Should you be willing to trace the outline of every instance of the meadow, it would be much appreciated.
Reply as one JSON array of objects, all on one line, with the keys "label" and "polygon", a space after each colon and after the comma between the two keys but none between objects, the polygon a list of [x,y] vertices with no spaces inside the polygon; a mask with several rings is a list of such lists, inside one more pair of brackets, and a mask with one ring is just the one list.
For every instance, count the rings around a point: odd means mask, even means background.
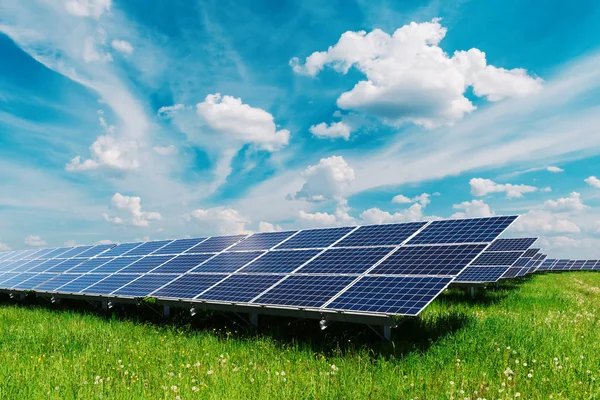
[{"label": "meadow", "polygon": [[165,320],[149,307],[117,307],[107,314],[81,302],[65,302],[58,306],[30,295],[21,303],[2,297],[0,301],[0,399],[11,399],[375,399],[600,399],[600,274],[592,272],[569,272],[557,274],[543,274],[503,283],[497,288],[479,292],[474,299],[459,289],[449,290],[436,300],[417,318],[406,319],[393,333],[393,345],[384,341],[365,326],[336,323],[321,332],[316,321],[261,317],[258,331],[243,329],[218,313],[199,313],[192,319],[184,309]]}]

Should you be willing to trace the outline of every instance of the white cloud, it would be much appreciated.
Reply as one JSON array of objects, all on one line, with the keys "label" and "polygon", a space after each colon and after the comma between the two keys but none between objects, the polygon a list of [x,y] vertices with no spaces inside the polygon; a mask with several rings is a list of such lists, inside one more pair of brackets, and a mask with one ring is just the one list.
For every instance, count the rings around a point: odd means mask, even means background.
[{"label": "white cloud", "polygon": [[345,191],[350,185],[355,178],[354,171],[341,156],[332,156],[330,157],[321,159],[318,164],[307,167],[303,173],[305,181],[300,191],[288,197],[291,199],[303,199],[313,202],[335,199],[341,199]]},{"label": "white cloud", "polygon": [[552,192],[552,188],[550,187],[545,187],[539,190],[542,192]]},{"label": "white cloud", "polygon": [[252,143],[262,149],[273,152],[280,149],[288,144],[290,132],[284,129],[278,130],[271,114],[259,108],[255,108],[243,103],[241,99],[217,93],[206,96],[205,101],[196,105],[197,112],[211,128],[241,143]]},{"label": "white cloud", "polygon": [[64,242],[63,245],[67,247],[73,247],[77,246],[77,244],[76,240],[68,240]]},{"label": "white cloud", "polygon": [[107,214],[103,214],[103,218],[108,222],[118,225],[128,223],[134,226],[143,227],[148,227],[151,221],[158,221],[162,219],[161,213],[155,212],[150,212],[142,211],[141,198],[137,196],[125,196],[119,193],[115,193],[111,200],[111,205],[117,210],[125,212],[130,218],[126,219],[116,216],[110,216]]},{"label": "white cloud", "polygon": [[0,252],[9,251],[12,249],[9,246],[4,243],[0,242]]},{"label": "white cloud", "polygon": [[25,238],[24,243],[27,245],[35,247],[40,247],[47,246],[46,242],[42,240],[40,236],[33,235],[29,235]]},{"label": "white cloud", "polygon": [[417,202],[418,202],[424,207],[431,203],[430,196],[432,196],[427,193],[422,193],[422,194],[413,198],[409,198],[401,194],[397,195],[392,198],[392,203],[403,204]]},{"label": "white cloud", "polygon": [[290,64],[296,73],[316,76],[326,65],[345,75],[353,65],[368,78],[359,82],[351,91],[343,93],[337,100],[338,108],[359,110],[381,117],[388,123],[396,124],[408,121],[430,128],[440,125],[453,123],[477,108],[463,95],[470,85],[477,96],[485,96],[490,102],[509,97],[522,97],[540,90],[542,79],[529,77],[524,69],[505,70],[487,64],[484,53],[477,49],[457,51],[451,59],[439,46],[447,31],[440,25],[438,18],[432,21],[418,24],[413,22],[398,29],[391,36],[377,28],[368,34],[364,31],[344,33],[337,43],[326,51],[316,52],[306,58],[303,66],[296,57],[291,60]]},{"label": "white cloud", "polygon": [[111,45],[114,49],[124,54],[131,54],[133,51],[133,46],[128,41],[124,40],[112,40]]},{"label": "white cloud", "polygon": [[167,156],[170,155],[174,155],[178,153],[178,152],[177,148],[173,145],[168,145],[170,146],[154,146],[152,150],[158,154]]},{"label": "white cloud", "polygon": [[556,201],[550,200],[545,201],[544,205],[546,209],[551,210],[556,212],[573,211],[580,211],[589,208],[587,205],[583,204],[582,199],[581,201],[580,193],[576,192],[572,192],[568,197],[564,198],[560,198]]},{"label": "white cloud", "polygon": [[508,199],[519,198],[523,197],[523,193],[529,193],[537,191],[537,187],[521,184],[517,185],[509,184],[498,184],[489,179],[477,178],[473,178],[469,181],[471,188],[471,194],[475,196],[484,196],[490,193],[497,193],[506,192],[506,196]]},{"label": "white cloud", "polygon": [[70,14],[81,17],[92,17],[98,19],[105,13],[109,12],[111,7],[111,0],[65,0],[64,5],[66,11]]},{"label": "white cloud", "polygon": [[169,119],[174,117],[178,111],[184,110],[185,108],[184,104],[174,104],[176,105],[168,106],[164,106],[158,109],[157,116],[162,119]]},{"label": "white cloud", "polygon": [[377,208],[371,208],[364,211],[360,214],[360,218],[366,224],[376,224],[393,223],[408,222],[421,221],[423,218],[423,213],[421,204],[417,203],[411,206],[402,212],[390,213]]},{"label": "white cloud", "polygon": [[84,44],[82,56],[84,61],[87,63],[94,62],[109,62],[113,61],[112,55],[109,53],[105,53],[98,49],[97,43],[93,37],[89,37],[85,39]]},{"label": "white cloud", "polygon": [[305,227],[324,226],[329,226],[352,225],[355,223],[355,219],[348,214],[350,209],[347,205],[347,200],[341,199],[338,203],[333,214],[322,212],[309,213],[301,210],[298,214],[298,222]]},{"label": "white cloud", "polygon": [[74,157],[69,164],[66,165],[66,170],[70,172],[79,171],[85,171],[103,168],[125,171],[139,169],[139,163],[137,157],[137,144],[133,141],[121,141],[114,136],[110,135],[99,136],[95,142],[90,146],[91,158],[82,161],[82,157],[78,156]]},{"label": "white cloud", "polygon": [[564,169],[561,168],[557,166],[548,166],[546,169],[547,171],[555,173],[564,172]]},{"label": "white cloud", "polygon": [[243,216],[235,209],[220,207],[214,207],[216,208],[202,209],[196,209],[186,216],[186,220],[195,222],[201,227],[200,229],[202,233],[211,235],[215,233],[223,235],[240,234],[250,233],[246,226],[250,223],[250,220]]},{"label": "white cloud", "polygon": [[276,232],[281,231],[283,230],[281,226],[270,223],[269,222],[261,221],[258,225],[258,231],[261,232]]},{"label": "white cloud", "polygon": [[596,188],[600,188],[600,179],[599,179],[595,176],[590,176],[584,180],[587,184],[591,186]]},{"label": "white cloud", "polygon": [[98,245],[103,245],[116,243],[112,240],[103,239],[105,240],[100,240],[95,243]]},{"label": "white cloud", "polygon": [[452,215],[451,218],[470,218],[487,217],[495,215],[488,205],[482,200],[474,200],[470,201],[466,201],[459,204],[454,204],[452,209],[460,210],[464,211],[457,212]]},{"label": "white cloud", "polygon": [[576,233],[580,232],[580,228],[573,222],[554,213],[542,210],[532,210],[517,219],[510,229],[519,232],[526,232],[531,234],[544,233]]},{"label": "white cloud", "polygon": [[333,139],[338,138],[343,138],[347,141],[350,137],[351,129],[348,125],[343,122],[339,122],[331,123],[329,126],[324,122],[317,125],[311,126],[309,130],[315,136],[322,138],[329,138]]}]

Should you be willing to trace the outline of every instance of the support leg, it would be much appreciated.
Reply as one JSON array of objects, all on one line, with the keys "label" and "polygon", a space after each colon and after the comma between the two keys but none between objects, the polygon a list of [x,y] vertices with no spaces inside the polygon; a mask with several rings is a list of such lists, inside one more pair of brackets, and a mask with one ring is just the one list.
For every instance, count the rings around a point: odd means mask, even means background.
[{"label": "support leg", "polygon": [[19,300],[21,301],[25,300],[25,294],[20,294],[19,296]]},{"label": "support leg", "polygon": [[495,282],[495,289],[498,290],[499,288],[499,283],[497,282]]},{"label": "support leg", "polygon": [[471,286],[470,289],[470,294],[473,300],[475,297],[476,290],[474,286]]},{"label": "support leg", "polygon": [[258,314],[256,313],[251,313],[250,316],[250,321],[253,327],[258,328]]},{"label": "support leg", "polygon": [[102,302],[101,306],[103,311],[107,311],[108,309],[108,301],[102,301]]},{"label": "support leg", "polygon": [[163,316],[167,318],[170,317],[170,306],[166,305],[164,305],[163,308]]},{"label": "support leg", "polygon": [[383,330],[384,334],[384,338],[388,341],[391,341],[391,326],[384,326]]}]

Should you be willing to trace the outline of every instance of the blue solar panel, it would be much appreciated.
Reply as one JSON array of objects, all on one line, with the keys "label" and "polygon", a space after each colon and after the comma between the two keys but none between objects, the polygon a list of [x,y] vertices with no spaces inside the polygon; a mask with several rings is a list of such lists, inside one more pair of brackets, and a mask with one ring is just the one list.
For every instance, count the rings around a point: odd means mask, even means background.
[{"label": "blue solar panel", "polygon": [[58,292],[65,293],[76,293],[80,292],[86,288],[104,279],[109,275],[105,274],[84,274],[57,289]]},{"label": "blue solar panel", "polygon": [[34,267],[38,266],[44,262],[44,260],[31,260],[14,269],[13,268],[13,272],[25,272]]},{"label": "blue solar panel", "polygon": [[540,270],[549,270],[552,266],[553,264],[557,262],[557,260],[555,259],[545,259],[539,269]]},{"label": "blue solar panel", "polygon": [[137,242],[133,243],[124,243],[116,246],[102,254],[104,258],[105,257],[113,257],[120,256],[137,247],[141,245],[143,243],[141,242]]},{"label": "blue solar panel", "polygon": [[455,220],[444,220],[434,221],[420,232],[407,243],[409,244],[440,244],[463,243],[476,243],[489,242],[493,240],[505,230],[516,218],[516,216],[504,216],[500,217],[495,217]]},{"label": "blue solar panel", "polygon": [[280,280],[285,276],[281,275],[263,275],[257,274],[255,275],[233,275],[212,288],[205,293],[197,297],[198,299],[228,302],[249,302],[254,298]]},{"label": "blue solar panel", "polygon": [[311,249],[309,250],[295,250],[271,251],[251,263],[242,269],[240,272],[249,273],[287,273],[293,271],[323,250],[317,250]]},{"label": "blue solar panel", "polygon": [[31,260],[32,258],[31,256],[39,250],[36,249],[32,249],[34,250],[27,250],[23,252],[23,253],[19,255],[20,259],[24,259]]},{"label": "blue solar panel", "polygon": [[55,258],[59,257],[63,258],[60,256],[73,248],[69,247],[64,247],[62,248],[58,248],[51,252],[46,254],[45,257],[47,259]]},{"label": "blue solar panel", "polygon": [[114,273],[118,271],[139,260],[142,257],[119,257],[99,267],[94,270],[95,273]]},{"label": "blue solar panel", "polygon": [[55,248],[49,248],[47,249],[42,249],[38,251],[38,252],[34,254],[35,258],[46,259],[48,258],[45,256],[55,250]]},{"label": "blue solar panel", "polygon": [[575,260],[570,267],[571,270],[581,270],[583,267],[585,263],[585,260]]},{"label": "blue solar panel", "polygon": [[145,297],[178,277],[179,275],[172,274],[168,275],[161,275],[147,274],[134,281],[114,292],[113,295],[137,297]]},{"label": "blue solar panel", "polygon": [[493,252],[485,251],[478,256],[472,263],[472,265],[487,266],[504,266],[502,265],[510,266],[514,264],[521,256],[524,253],[521,251],[507,252]]},{"label": "blue solar panel", "polygon": [[502,277],[504,279],[509,278],[513,278],[517,276],[521,271],[524,268],[518,267],[510,267],[505,273]]},{"label": "blue solar panel", "polygon": [[523,255],[523,257],[532,257],[536,255],[540,250],[539,248],[531,248],[533,249],[528,249]]},{"label": "blue solar panel", "polygon": [[565,270],[569,268],[567,266],[570,260],[564,259],[560,259],[553,265],[552,270]]},{"label": "blue solar panel", "polygon": [[23,290],[30,290],[43,283],[57,276],[57,274],[45,273],[41,273],[39,274],[35,274],[30,278],[16,285],[15,284],[15,288]]},{"label": "blue solar panel", "polygon": [[318,229],[304,230],[277,246],[276,249],[296,249],[319,248],[323,248],[328,247],[340,239],[354,229],[356,227],[341,227],[339,228]]},{"label": "blue solar panel", "polygon": [[523,267],[527,265],[527,264],[531,259],[532,258],[527,258],[521,257],[511,266],[516,267]]},{"label": "blue solar panel", "polygon": [[170,260],[174,257],[172,256],[150,256],[142,258],[138,261],[126,267],[117,273],[145,273],[150,271]]},{"label": "blue solar panel", "polygon": [[402,243],[426,224],[425,222],[413,222],[409,223],[362,226],[350,234],[339,242],[335,244],[335,247],[371,246],[398,245]]},{"label": "blue solar panel", "polygon": [[451,278],[431,277],[378,277],[364,276],[325,308],[327,309],[348,310],[364,312],[383,313],[414,316],[418,314],[436,297],[450,284]]},{"label": "blue solar panel", "polygon": [[394,248],[386,247],[374,247],[370,248],[339,248],[329,249],[301,268],[297,273],[313,273],[336,274],[362,274],[380,260],[392,251]]},{"label": "blue solar panel", "polygon": [[349,284],[357,278],[349,276],[290,276],[286,279],[252,302],[258,304],[292,306],[302,307],[319,308]]},{"label": "blue solar panel", "polygon": [[60,274],[55,277],[41,284],[34,288],[37,291],[56,291],[60,287],[80,277],[82,274]]},{"label": "blue solar panel", "polygon": [[16,261],[13,261],[11,262],[5,267],[6,271],[10,271],[14,270],[19,267],[29,262],[29,260],[20,260]]},{"label": "blue solar panel", "polygon": [[220,252],[228,248],[234,244],[245,238],[248,235],[235,235],[233,236],[226,236],[212,237],[186,251],[186,253],[211,253]]},{"label": "blue solar panel", "polygon": [[184,239],[176,240],[169,244],[159,249],[152,254],[154,255],[164,255],[179,254],[184,252],[189,249],[190,249],[206,239],[207,238],[192,238],[188,239]]},{"label": "blue solar panel", "polygon": [[116,275],[111,275],[99,282],[83,290],[82,289],[82,293],[90,294],[107,295],[140,277],[142,275],[136,274],[114,274]]},{"label": "blue solar panel", "polygon": [[61,263],[53,267],[47,269],[45,272],[60,273],[64,272],[80,264],[81,263],[87,261],[84,259],[68,259]]},{"label": "blue solar panel", "polygon": [[586,270],[593,270],[594,266],[598,263],[598,260],[587,260],[584,265],[583,269]]},{"label": "blue solar panel", "polygon": [[193,274],[189,275],[184,275],[160,289],[150,294],[152,297],[163,298],[192,299],[216,283],[225,278],[225,275],[214,275],[208,274],[204,275],[198,274]]},{"label": "blue solar panel", "polygon": [[11,289],[14,289],[18,285],[24,281],[34,276],[35,274],[22,273],[18,273],[10,278],[11,279],[4,280],[1,284],[0,282],[0,287]]},{"label": "blue solar panel", "polygon": [[114,258],[99,257],[97,258],[90,259],[77,266],[73,268],[68,271],[70,273],[86,273],[90,272],[96,268],[114,259]]},{"label": "blue solar panel", "polygon": [[141,256],[148,255],[172,242],[172,240],[167,240],[163,241],[157,241],[147,242],[123,254],[123,255],[128,256]]},{"label": "blue solar panel", "polygon": [[105,244],[101,245],[97,245],[86,251],[76,256],[79,258],[90,258],[98,255],[111,248],[115,246],[115,244]]},{"label": "blue solar panel", "polygon": [[30,269],[29,272],[43,272],[50,268],[51,268],[65,261],[64,259],[50,259],[48,260],[42,260],[41,259],[42,263]]},{"label": "blue solar panel", "polygon": [[508,269],[508,266],[494,266],[482,267],[468,266],[455,278],[454,282],[459,283],[466,283],[470,282],[475,283],[482,283],[495,282],[499,279],[505,274]]},{"label": "blue solar panel", "polygon": [[92,246],[78,246],[60,255],[60,258],[69,258],[76,257],[92,248]]},{"label": "blue solar panel", "polygon": [[226,273],[233,272],[239,269],[264,253],[263,251],[254,251],[250,252],[224,252],[207,261],[190,272],[211,272]]},{"label": "blue solar panel", "polygon": [[456,275],[484,249],[486,245],[472,245],[419,246],[411,247],[400,247],[380,264],[368,274],[397,275],[415,274],[422,275]]},{"label": "blue solar panel", "polygon": [[214,256],[214,254],[183,254],[174,258],[152,271],[152,273],[174,273],[176,274],[188,272],[209,258]]},{"label": "blue solar panel", "polygon": [[488,247],[486,251],[524,251],[528,249],[538,238],[508,238],[506,239],[497,239]]},{"label": "blue solar panel", "polygon": [[598,261],[594,267],[594,270],[600,270],[600,261]]},{"label": "blue solar panel", "polygon": [[257,233],[243,240],[231,248],[230,251],[238,251],[261,250],[266,250],[270,249],[297,232],[295,231],[286,231],[282,232],[271,232]]},{"label": "blue solar panel", "polygon": [[16,273],[13,273],[7,272],[9,273],[4,273],[0,278],[0,287],[6,287],[2,285],[4,284],[3,283],[21,274]]}]

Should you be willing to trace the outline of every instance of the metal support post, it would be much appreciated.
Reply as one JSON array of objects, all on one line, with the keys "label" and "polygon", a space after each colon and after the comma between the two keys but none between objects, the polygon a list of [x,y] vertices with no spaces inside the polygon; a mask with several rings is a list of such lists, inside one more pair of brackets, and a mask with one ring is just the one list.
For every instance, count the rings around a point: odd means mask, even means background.
[{"label": "metal support post", "polygon": [[101,305],[103,311],[107,311],[108,309],[108,301],[103,301],[102,300]]},{"label": "metal support post", "polygon": [[391,328],[393,327],[389,326],[384,326],[383,330],[384,336],[383,334],[384,338],[388,341],[391,341],[391,337],[392,333]]},{"label": "metal support post", "polygon": [[258,328],[258,314],[256,313],[251,313],[250,316],[250,321],[253,327]]},{"label": "metal support post", "polygon": [[163,316],[167,318],[170,317],[170,306],[166,305],[164,305],[163,308]]},{"label": "metal support post", "polygon": [[476,290],[474,286],[471,286],[470,289],[470,294],[473,300],[475,297]]}]

